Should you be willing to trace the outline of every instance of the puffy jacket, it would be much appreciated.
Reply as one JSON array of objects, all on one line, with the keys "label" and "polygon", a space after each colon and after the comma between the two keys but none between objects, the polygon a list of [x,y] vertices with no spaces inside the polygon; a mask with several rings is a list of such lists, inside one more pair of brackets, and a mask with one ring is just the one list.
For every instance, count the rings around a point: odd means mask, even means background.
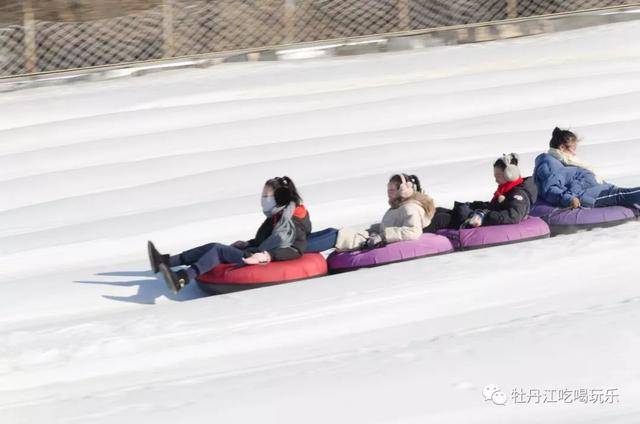
[{"label": "puffy jacket", "polygon": [[469,205],[472,210],[482,210],[485,214],[482,225],[490,225],[515,224],[519,223],[528,216],[532,204],[536,201],[538,194],[538,190],[532,177],[528,177],[523,180],[523,182],[513,188],[505,194],[505,198],[501,203],[494,199],[490,202],[473,202]]},{"label": "puffy jacket", "polygon": [[415,240],[421,236],[424,228],[428,226],[435,212],[435,206],[433,200],[428,196],[422,193],[415,193],[412,197],[392,206],[383,216],[382,222],[371,225],[368,229],[350,228],[343,228],[338,231],[335,247],[337,251],[347,251],[360,249],[370,235],[374,233],[381,235],[386,243],[391,243],[404,240]]},{"label": "puffy jacket", "polygon": [[419,238],[423,234],[423,229],[429,225],[435,212],[435,206],[433,200],[428,196],[422,193],[415,193],[412,197],[402,203],[396,208],[390,208],[384,215],[381,222],[372,226],[368,231],[377,233],[381,235],[386,243],[391,243],[406,240],[414,240]]},{"label": "puffy jacket", "polygon": [[566,166],[559,160],[547,153],[543,153],[536,158],[535,163],[534,176],[540,197],[550,204],[563,207],[569,207],[572,197],[577,197],[583,206],[593,207],[596,199],[603,191],[608,190],[614,186],[606,183],[599,184],[596,179],[593,173],[583,168],[572,166]]},{"label": "puffy jacket", "polygon": [[[268,251],[274,261],[279,261],[294,259],[301,257],[305,250],[307,242],[307,236],[311,233],[312,227],[308,211],[302,204],[295,208],[292,218],[295,228],[296,235],[294,243],[291,247],[279,248]],[[265,220],[259,228],[254,239],[249,240],[246,252],[247,256],[255,252],[257,247],[270,236],[276,223],[280,218],[281,213],[265,219]]]}]

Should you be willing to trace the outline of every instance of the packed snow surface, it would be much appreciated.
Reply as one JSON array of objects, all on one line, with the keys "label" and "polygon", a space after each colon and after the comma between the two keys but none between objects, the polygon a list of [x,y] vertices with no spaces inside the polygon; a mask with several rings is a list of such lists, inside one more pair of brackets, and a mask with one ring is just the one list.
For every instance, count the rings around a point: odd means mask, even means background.
[{"label": "packed snow surface", "polygon": [[[258,197],[264,180],[275,175],[290,175],[299,185],[316,229],[366,224],[381,218],[386,208],[386,179],[397,170],[417,173],[440,207],[458,200],[489,199],[495,188],[491,164],[501,153],[520,152],[525,173],[531,173],[535,156],[545,150],[554,125],[572,128],[583,137],[578,152],[612,182],[622,186],[640,186],[640,22],[631,22],[562,33],[498,42],[344,58],[268,63],[228,64],[207,69],[179,70],[140,77],[16,91],[0,96],[0,423],[432,423],[637,423],[640,415],[640,228],[637,223],[539,241],[447,255],[229,295],[207,297],[193,284],[175,296],[147,269],[146,241],[152,239],[163,252],[175,252],[211,241],[230,242],[251,237],[262,219]],[[610,402],[519,401],[511,395],[518,391],[585,390],[615,393]],[[493,384],[507,395],[505,406],[484,398],[483,388]]]}]

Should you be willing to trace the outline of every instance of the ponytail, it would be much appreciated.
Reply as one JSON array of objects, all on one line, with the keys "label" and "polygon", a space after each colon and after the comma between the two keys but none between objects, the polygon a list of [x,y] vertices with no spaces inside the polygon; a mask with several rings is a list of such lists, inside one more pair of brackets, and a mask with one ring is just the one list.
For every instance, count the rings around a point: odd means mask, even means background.
[{"label": "ponytail", "polygon": [[563,130],[558,127],[555,127],[552,133],[552,137],[549,143],[550,148],[558,149],[560,146],[568,144],[571,140],[578,140],[577,136],[572,132],[568,130]]},{"label": "ponytail", "polygon": [[265,184],[273,189],[277,206],[283,206],[293,201],[298,206],[302,204],[302,200],[292,179],[286,175],[282,177],[277,177],[267,180]]}]

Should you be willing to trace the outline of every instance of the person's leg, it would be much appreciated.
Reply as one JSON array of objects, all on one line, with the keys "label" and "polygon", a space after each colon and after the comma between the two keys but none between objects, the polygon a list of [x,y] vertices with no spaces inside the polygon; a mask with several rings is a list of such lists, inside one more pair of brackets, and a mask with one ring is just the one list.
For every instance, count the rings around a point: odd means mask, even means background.
[{"label": "person's leg", "polygon": [[148,255],[152,271],[155,273],[159,272],[159,265],[162,264],[169,266],[170,262],[170,255],[166,254],[161,254],[156,248],[152,241],[148,241],[147,246]]},{"label": "person's leg", "polygon": [[195,263],[205,254],[213,247],[217,244],[215,243],[209,243],[185,251],[177,255],[172,255],[169,259],[171,268],[172,267],[183,265],[191,265]]},{"label": "person's leg", "polygon": [[328,228],[318,232],[312,233],[307,237],[307,244],[305,252],[319,252],[331,249],[335,246],[337,239],[338,233],[338,229],[332,228]]},{"label": "person's leg", "polygon": [[367,229],[355,228],[343,228],[338,231],[335,244],[335,249],[340,252],[347,251],[359,250],[367,240],[370,234]]},{"label": "person's leg", "polygon": [[159,265],[159,269],[163,276],[167,285],[174,293],[178,293],[189,281],[202,274],[207,272],[220,263],[243,263],[244,252],[237,248],[217,243],[210,243],[170,257],[170,266],[191,265],[186,269],[181,269],[177,271],[172,271],[170,267],[163,263]]},{"label": "person's leg", "polygon": [[244,252],[237,248],[217,243],[210,243],[212,244],[206,245],[207,249],[202,248],[200,252],[204,251],[196,261],[191,262],[192,256],[182,254],[183,258],[190,261],[190,266],[186,271],[188,276],[192,279],[199,275],[203,274],[214,268],[216,266],[221,263],[229,263],[242,264],[243,260]]},{"label": "person's leg", "polygon": [[439,230],[444,229],[454,228],[458,228],[458,226],[453,226],[455,213],[449,209],[438,207],[429,225],[423,229],[423,232],[428,233],[435,233]]},{"label": "person's leg", "polygon": [[610,189],[602,193],[596,198],[595,207],[616,206],[614,205],[624,206],[632,208],[640,208],[640,187],[632,188],[620,188],[615,186]]}]

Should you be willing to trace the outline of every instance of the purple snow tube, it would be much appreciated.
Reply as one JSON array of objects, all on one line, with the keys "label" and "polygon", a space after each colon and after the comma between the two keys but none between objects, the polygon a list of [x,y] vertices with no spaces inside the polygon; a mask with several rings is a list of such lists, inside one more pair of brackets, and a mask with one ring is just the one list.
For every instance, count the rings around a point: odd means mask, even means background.
[{"label": "purple snow tube", "polygon": [[518,224],[499,225],[457,230],[451,229],[439,230],[437,233],[450,239],[454,247],[458,250],[467,250],[480,248],[521,242],[550,237],[550,230],[548,226],[542,219],[529,216]]},{"label": "purple snow tube", "polygon": [[542,218],[550,227],[552,235],[573,233],[580,230],[602,227],[608,227],[620,224],[637,218],[640,211],[621,206],[615,206],[596,208],[580,208],[576,209],[562,208],[557,207],[543,201],[539,200],[531,207],[530,215]]},{"label": "purple snow tube", "polygon": [[371,267],[430,256],[452,252],[454,250],[450,241],[445,237],[433,234],[423,234],[419,239],[410,241],[402,241],[389,244],[383,247],[367,250],[363,250],[347,252],[334,252],[329,255],[327,261],[330,273],[338,273],[366,267]]}]

